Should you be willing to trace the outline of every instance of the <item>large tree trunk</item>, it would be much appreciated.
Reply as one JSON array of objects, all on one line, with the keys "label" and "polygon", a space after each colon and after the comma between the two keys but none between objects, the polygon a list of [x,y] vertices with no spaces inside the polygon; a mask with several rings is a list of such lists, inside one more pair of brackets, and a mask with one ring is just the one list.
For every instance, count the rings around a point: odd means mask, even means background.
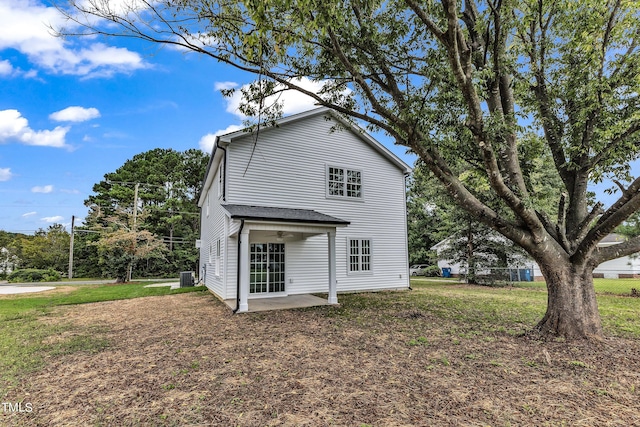
[{"label": "large tree trunk", "polygon": [[579,267],[566,263],[549,265],[540,263],[541,270],[546,280],[548,292],[548,302],[546,314],[535,328],[540,334],[558,336],[568,339],[594,339],[599,340],[603,338],[602,328],[593,281],[592,268],[587,266]]}]

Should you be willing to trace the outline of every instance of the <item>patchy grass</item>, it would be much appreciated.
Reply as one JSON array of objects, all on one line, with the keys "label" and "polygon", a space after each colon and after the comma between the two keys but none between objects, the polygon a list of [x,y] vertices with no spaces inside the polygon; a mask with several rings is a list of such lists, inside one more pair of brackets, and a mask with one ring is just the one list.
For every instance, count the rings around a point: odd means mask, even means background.
[{"label": "patchy grass", "polygon": [[[0,384],[13,384],[19,376],[41,368],[46,354],[55,356],[85,351],[92,352],[99,351],[108,345],[107,341],[96,337],[96,328],[92,328],[70,332],[73,328],[69,325],[58,323],[53,324],[46,321],[51,315],[52,309],[57,306],[82,304],[92,302],[107,301],[199,291],[204,288],[184,288],[171,291],[169,287],[146,288],[140,283],[119,285],[77,285],[65,287],[44,293],[7,295],[0,298]],[[0,386],[0,395],[4,394]]]},{"label": "patchy grass", "polygon": [[145,288],[143,283],[129,283],[125,284],[78,285],[62,286],[64,292],[51,291],[40,293],[7,295],[0,299],[0,320],[7,320],[15,316],[20,317],[26,314],[32,314],[31,310],[45,312],[52,307],[63,305],[81,304],[95,302],[116,300],[190,292],[198,292],[204,290],[204,287],[191,287],[172,290],[168,287],[161,287]]},{"label": "patchy grass", "polygon": [[[494,287],[455,285],[422,279],[412,280],[415,295],[413,298],[417,306],[434,312],[451,319],[455,319],[480,331],[495,330],[515,334],[521,333],[533,327],[543,317],[547,303],[546,288],[508,287]],[[605,286],[611,281],[607,279],[604,283],[599,284],[599,288],[607,291],[598,293],[598,302],[604,328],[606,335],[640,339],[640,299],[616,295],[611,290],[615,288]],[[429,297],[425,298],[427,292]]]},{"label": "patchy grass", "polygon": [[640,425],[640,336],[636,319],[640,318],[640,299],[606,295],[599,297],[608,339],[602,343],[539,341],[519,335],[534,325],[544,313],[547,293],[534,289],[478,287],[416,279],[412,291],[339,295],[340,306],[233,315],[223,303],[206,293],[145,298],[56,307],[33,320],[47,332],[36,337],[42,347],[36,352],[46,361],[7,390],[3,400],[32,402],[33,413],[7,415],[0,423],[20,425],[110,425],[361,426],[456,425],[483,426]]}]

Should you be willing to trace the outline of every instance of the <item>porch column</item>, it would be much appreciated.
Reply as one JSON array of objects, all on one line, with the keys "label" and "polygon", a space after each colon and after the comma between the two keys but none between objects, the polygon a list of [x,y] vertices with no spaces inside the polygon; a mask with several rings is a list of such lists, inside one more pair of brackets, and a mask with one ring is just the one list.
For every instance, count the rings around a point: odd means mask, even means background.
[{"label": "porch column", "polygon": [[238,312],[248,312],[248,301],[250,276],[249,253],[249,235],[250,231],[248,227],[245,227],[239,235],[240,241],[240,252],[238,255],[238,261],[240,264],[240,302]]},{"label": "porch column", "polygon": [[335,228],[334,230],[327,232],[328,242],[328,271],[329,281],[328,304],[338,304],[337,295],[336,267],[336,233]]}]

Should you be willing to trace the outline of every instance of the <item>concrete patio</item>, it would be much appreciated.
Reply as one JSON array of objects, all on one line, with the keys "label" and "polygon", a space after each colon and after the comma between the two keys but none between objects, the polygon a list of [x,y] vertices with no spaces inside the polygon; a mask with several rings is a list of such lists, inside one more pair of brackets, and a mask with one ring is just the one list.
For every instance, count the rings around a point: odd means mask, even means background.
[{"label": "concrete patio", "polygon": [[[309,294],[303,294],[299,295],[294,295],[283,297],[257,298],[248,300],[248,312],[258,312],[276,310],[302,308],[327,305],[329,304],[326,298],[322,298]],[[223,300],[231,309],[236,309],[236,300],[234,299]]]}]

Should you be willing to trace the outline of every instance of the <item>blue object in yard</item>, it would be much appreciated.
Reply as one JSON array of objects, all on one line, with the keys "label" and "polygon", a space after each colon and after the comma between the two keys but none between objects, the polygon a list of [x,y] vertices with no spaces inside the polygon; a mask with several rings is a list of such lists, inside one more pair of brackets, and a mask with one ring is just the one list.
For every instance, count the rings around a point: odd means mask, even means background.
[{"label": "blue object in yard", "polygon": [[442,277],[445,278],[450,278],[451,276],[451,268],[442,268]]},{"label": "blue object in yard", "polygon": [[521,268],[520,271],[520,281],[523,282],[532,282],[533,280],[533,278],[531,276],[531,269],[529,268]]}]

